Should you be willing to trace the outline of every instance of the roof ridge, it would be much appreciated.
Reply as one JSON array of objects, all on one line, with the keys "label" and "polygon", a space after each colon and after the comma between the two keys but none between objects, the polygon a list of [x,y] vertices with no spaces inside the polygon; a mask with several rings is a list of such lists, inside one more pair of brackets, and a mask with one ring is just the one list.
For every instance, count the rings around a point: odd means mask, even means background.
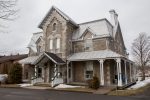
[{"label": "roof ridge", "polygon": [[77,24],[79,25],[91,23],[99,21],[108,20],[105,18],[101,18],[103,19],[99,19],[88,21],[81,23]]}]

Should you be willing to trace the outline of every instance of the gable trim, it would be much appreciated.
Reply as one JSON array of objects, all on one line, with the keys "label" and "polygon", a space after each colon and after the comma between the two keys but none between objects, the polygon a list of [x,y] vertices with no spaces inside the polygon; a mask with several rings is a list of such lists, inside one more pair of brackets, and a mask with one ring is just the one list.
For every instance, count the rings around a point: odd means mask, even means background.
[{"label": "gable trim", "polygon": [[87,34],[88,31],[92,36],[92,39],[94,35],[95,36],[94,32],[88,27],[86,30],[85,28],[85,30],[81,36],[79,37],[82,38]]},{"label": "gable trim", "polygon": [[38,27],[42,29],[42,27],[45,23],[45,22],[49,17],[54,9],[55,11],[56,9],[56,12],[62,16],[66,21],[71,23],[75,26],[78,27],[78,24],[77,24],[68,16],[60,10],[54,6],[52,6],[48,13],[46,15],[41,22]]}]

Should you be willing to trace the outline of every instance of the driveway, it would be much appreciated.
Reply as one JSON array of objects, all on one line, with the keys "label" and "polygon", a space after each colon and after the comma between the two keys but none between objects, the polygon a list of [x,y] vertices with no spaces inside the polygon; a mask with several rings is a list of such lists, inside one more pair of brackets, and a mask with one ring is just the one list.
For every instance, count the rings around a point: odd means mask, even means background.
[{"label": "driveway", "polygon": [[0,88],[0,100],[150,100],[150,94],[148,94],[142,98],[138,97],[140,96],[128,97],[111,96],[104,95],[101,95],[85,93],[69,92],[56,91],[48,90],[36,90],[30,89],[14,88]]}]

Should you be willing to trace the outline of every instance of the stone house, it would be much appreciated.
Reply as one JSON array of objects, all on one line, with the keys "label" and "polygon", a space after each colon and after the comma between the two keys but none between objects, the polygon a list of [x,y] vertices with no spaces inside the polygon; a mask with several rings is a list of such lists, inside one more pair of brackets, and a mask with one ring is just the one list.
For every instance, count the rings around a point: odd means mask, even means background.
[{"label": "stone house", "polygon": [[49,83],[53,86],[60,83],[77,84],[85,84],[86,86],[86,81],[90,79],[95,75],[99,78],[101,86],[112,86],[116,85],[121,87],[122,86],[135,82],[135,70],[134,63],[128,59],[128,55],[127,53],[118,19],[118,14],[113,10],[110,11],[111,19],[110,23],[106,18],[92,21],[78,24],[69,17],[59,9],[53,6],[42,21],[38,27],[43,30],[40,37],[39,35],[34,42],[34,45],[29,45],[29,57],[23,63],[30,61],[29,59],[36,55],[34,60],[28,65],[32,65],[34,69],[33,73],[34,73],[32,80],[33,83],[43,82],[45,83]]}]

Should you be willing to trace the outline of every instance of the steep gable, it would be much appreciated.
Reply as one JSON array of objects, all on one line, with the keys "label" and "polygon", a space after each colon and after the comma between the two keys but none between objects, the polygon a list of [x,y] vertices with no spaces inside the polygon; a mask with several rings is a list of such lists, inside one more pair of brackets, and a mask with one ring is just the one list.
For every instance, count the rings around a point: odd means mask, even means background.
[{"label": "steep gable", "polygon": [[123,48],[124,49],[126,49],[125,46],[122,34],[121,29],[119,24],[118,22],[118,26],[114,37],[116,41],[118,41],[121,45]]},{"label": "steep gable", "polygon": [[89,38],[93,38],[94,34],[95,35],[93,31],[89,28],[87,28],[84,32],[80,38],[86,39]]},{"label": "steep gable", "polygon": [[39,25],[39,28],[43,29],[42,28],[44,24],[45,24],[49,17],[50,15],[51,17],[52,12],[55,11],[61,16],[68,22],[69,22],[75,26],[78,27],[78,26],[73,20],[60,10],[54,6],[52,6],[52,7],[42,21]]}]

